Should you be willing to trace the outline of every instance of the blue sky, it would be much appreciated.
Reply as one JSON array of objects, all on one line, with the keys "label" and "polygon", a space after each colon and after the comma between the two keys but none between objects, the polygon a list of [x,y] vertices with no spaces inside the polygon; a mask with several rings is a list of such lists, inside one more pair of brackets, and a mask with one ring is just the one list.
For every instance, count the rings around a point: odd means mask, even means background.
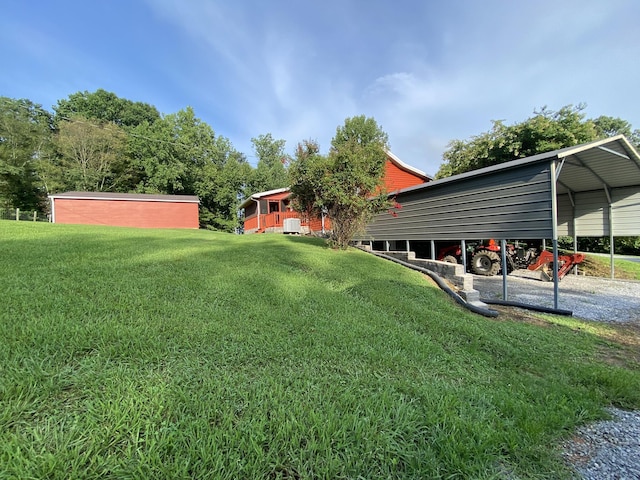
[{"label": "blue sky", "polygon": [[640,80],[640,2],[636,0],[392,0],[233,0],[0,0],[0,52],[3,67],[0,76],[0,96],[29,99],[49,109],[72,93],[102,88],[126,99],[150,103],[165,115],[192,105],[198,117],[210,124],[217,134],[226,137],[255,164],[250,139],[265,132],[286,140],[288,153],[303,139],[317,139],[326,153],[336,129],[348,117],[362,114],[374,117],[389,136],[392,151],[403,161],[434,175],[450,139],[464,139],[491,129],[491,120],[523,121],[544,105],[554,110],[568,104],[587,103],[586,116],[608,115],[623,118],[640,129],[640,106],[637,93]]}]

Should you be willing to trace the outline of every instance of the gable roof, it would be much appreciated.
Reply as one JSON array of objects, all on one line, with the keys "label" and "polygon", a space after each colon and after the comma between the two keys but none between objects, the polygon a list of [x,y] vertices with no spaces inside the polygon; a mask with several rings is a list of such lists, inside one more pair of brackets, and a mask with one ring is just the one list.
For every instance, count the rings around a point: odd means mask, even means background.
[{"label": "gable roof", "polygon": [[492,174],[500,171],[517,168],[531,164],[553,160],[561,161],[557,175],[558,179],[558,193],[591,191],[605,188],[615,188],[640,185],[640,155],[626,138],[622,134],[609,138],[538,154],[532,156],[495,165],[432,181],[426,184],[404,189],[400,192],[413,191],[437,187],[444,184],[457,182],[469,178]]},{"label": "gable roof", "polygon": [[268,196],[274,195],[282,193],[289,192],[290,188],[286,187],[284,188],[280,188],[267,191],[263,192],[260,192],[253,194],[243,201],[239,207],[240,209],[245,208],[252,202]]},{"label": "gable roof", "polygon": [[[433,178],[422,171],[403,162],[389,150],[385,150],[388,160],[402,170],[414,175],[425,182],[433,180]],[[255,201],[265,197],[289,191],[289,188],[280,188],[263,192],[259,192],[252,195],[242,202],[239,207],[241,209],[246,208],[253,201]]]},{"label": "gable roof", "polygon": [[425,182],[433,180],[433,178],[424,172],[403,162],[394,154],[389,150],[385,150],[388,159],[399,168],[416,176],[422,178]]}]

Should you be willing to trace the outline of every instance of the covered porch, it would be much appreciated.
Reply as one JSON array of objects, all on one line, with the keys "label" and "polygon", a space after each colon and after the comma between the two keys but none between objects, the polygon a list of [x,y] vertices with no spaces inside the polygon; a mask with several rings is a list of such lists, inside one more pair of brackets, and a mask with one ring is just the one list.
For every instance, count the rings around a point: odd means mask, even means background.
[{"label": "covered porch", "polygon": [[253,195],[243,202],[240,207],[244,212],[244,233],[248,234],[255,233],[301,233],[305,234],[315,232],[324,233],[331,227],[328,217],[316,218],[310,218],[293,210],[290,201],[290,191],[286,187]]}]

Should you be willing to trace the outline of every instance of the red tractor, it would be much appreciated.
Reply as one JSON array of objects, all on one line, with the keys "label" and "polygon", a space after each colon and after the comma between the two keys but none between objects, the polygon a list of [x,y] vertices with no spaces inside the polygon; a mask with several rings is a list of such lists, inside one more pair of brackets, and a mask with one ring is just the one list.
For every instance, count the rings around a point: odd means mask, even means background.
[{"label": "red tractor", "polygon": [[[474,273],[479,275],[490,276],[498,274],[501,270],[501,256],[500,247],[492,238],[487,242],[471,243],[471,247],[467,250],[468,269]],[[509,273],[517,268],[526,268],[529,262],[536,254],[536,248],[526,252],[523,249],[514,247],[512,244],[507,244],[507,268]],[[436,259],[450,263],[462,263],[462,252],[461,245],[450,245],[440,249]]]},{"label": "red tractor", "polygon": [[[553,280],[553,253],[546,251],[540,251],[536,248],[524,248],[518,245],[507,244],[506,258],[507,262],[507,273],[511,273],[513,270],[527,268],[531,270],[541,270],[541,279],[548,281]],[[477,275],[490,276],[497,275],[502,270],[500,245],[491,238],[489,241],[476,244],[469,252],[468,258],[470,258],[468,268]],[[559,263],[558,278],[563,278],[573,267],[584,260],[584,255],[579,254],[561,255],[557,258]],[[438,260],[453,263],[461,263],[462,259],[461,245],[452,245],[442,248],[438,253]]]},{"label": "red tractor", "polygon": [[[501,262],[502,258],[500,245],[491,238],[488,242],[478,244],[474,249],[471,257],[470,266],[473,273],[486,276],[491,276],[496,275],[501,272],[502,266]],[[518,245],[506,244],[507,273],[511,273],[514,269],[527,268],[531,262],[535,259],[539,251],[535,248],[530,248],[526,249]]]},{"label": "red tractor", "polygon": [[[535,260],[535,261],[528,265],[528,270],[541,270],[541,279],[547,281],[553,281],[554,270],[553,253],[545,250],[540,253]],[[574,253],[575,254],[563,255],[558,255],[558,266],[557,271],[558,275],[558,279],[562,279],[574,266],[583,262],[585,257],[584,254]]]}]

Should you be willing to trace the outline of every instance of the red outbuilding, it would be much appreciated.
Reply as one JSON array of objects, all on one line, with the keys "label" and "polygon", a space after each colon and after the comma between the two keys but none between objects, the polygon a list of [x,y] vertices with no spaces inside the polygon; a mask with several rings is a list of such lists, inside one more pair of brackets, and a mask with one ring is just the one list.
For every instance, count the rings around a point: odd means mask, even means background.
[{"label": "red outbuilding", "polygon": [[66,192],[49,196],[51,203],[51,219],[52,223],[103,225],[148,228],[184,228],[195,229],[199,228],[199,200],[197,196],[114,193],[104,192]]}]

